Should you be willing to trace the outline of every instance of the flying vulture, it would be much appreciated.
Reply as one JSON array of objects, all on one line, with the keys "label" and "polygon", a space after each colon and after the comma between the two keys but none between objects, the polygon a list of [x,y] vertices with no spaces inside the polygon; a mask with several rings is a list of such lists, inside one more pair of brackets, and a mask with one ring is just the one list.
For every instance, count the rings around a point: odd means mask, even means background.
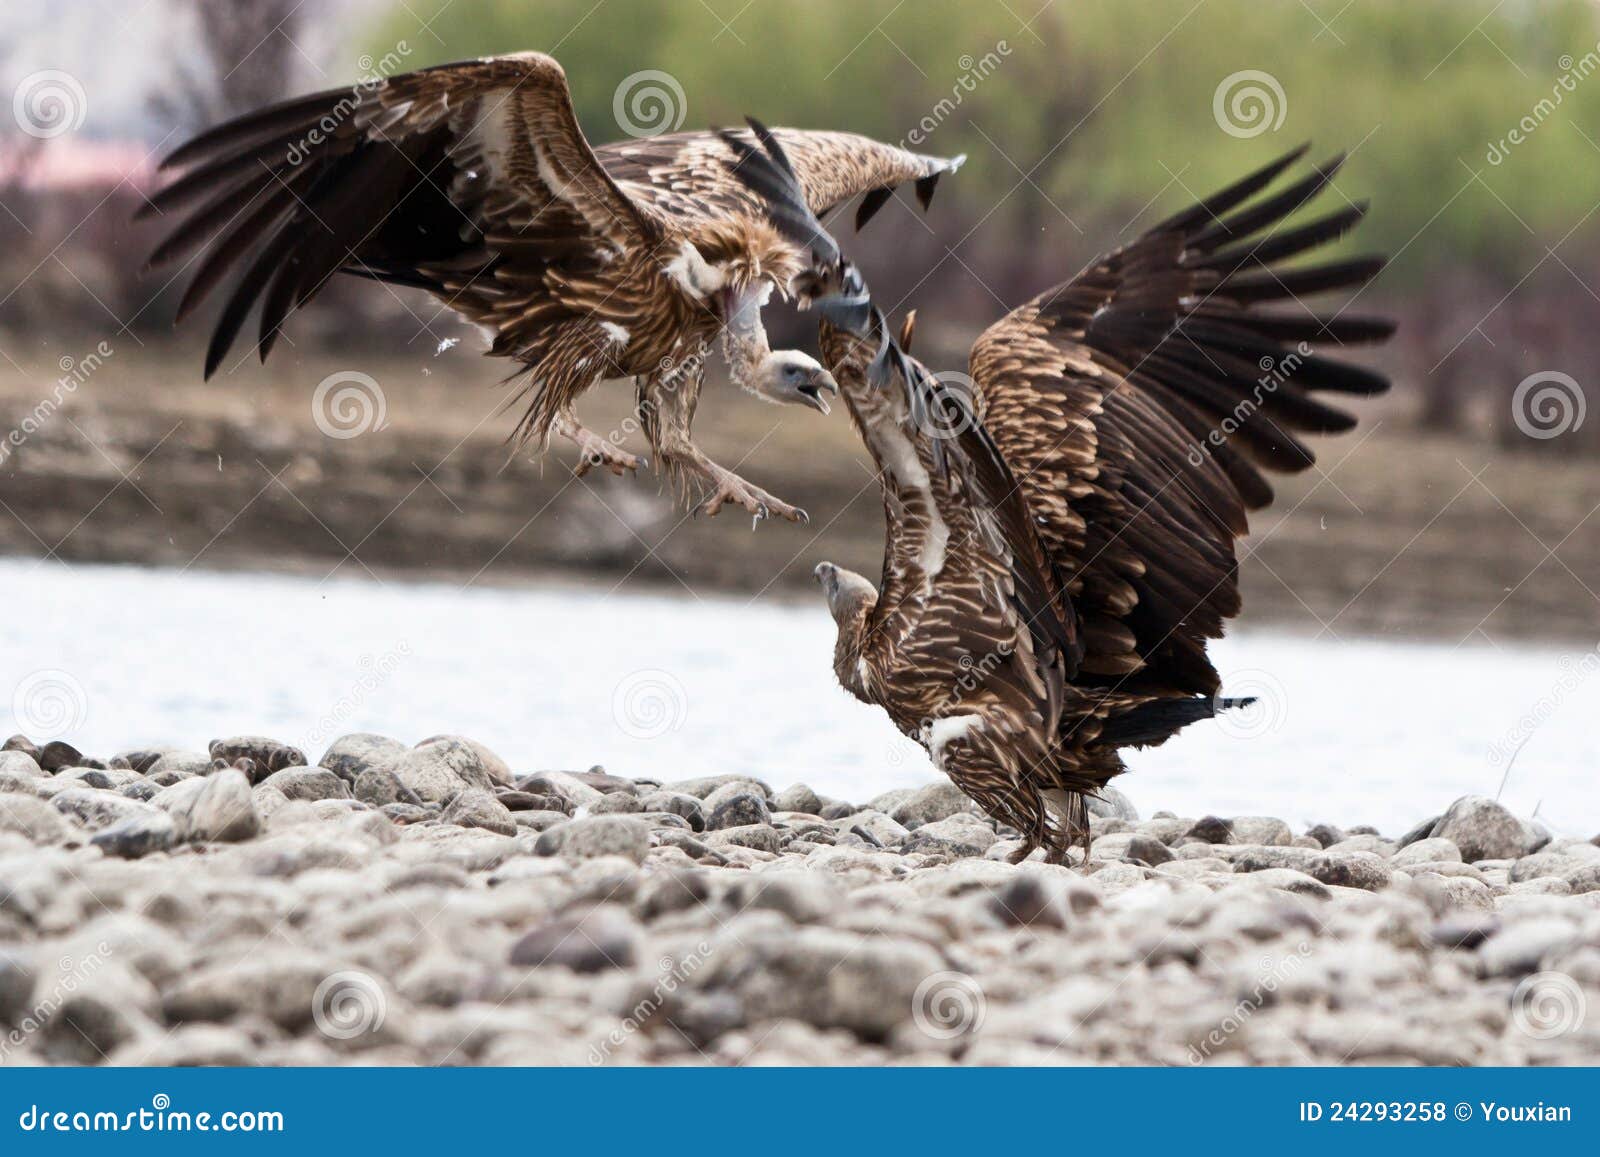
[{"label": "flying vulture", "polygon": [[[177,314],[180,320],[226,281],[233,282],[206,354],[205,375],[214,373],[259,301],[258,351],[264,361],[287,315],[314,295],[336,271],[426,290],[489,334],[492,354],[518,361],[527,407],[515,433],[542,446],[553,432],[574,440],[583,452],[579,472],[601,464],[620,474],[641,460],[578,424],[574,400],[600,379],[635,376],[642,424],[661,464],[681,489],[703,487],[701,510],[714,515],[726,502],[799,521],[804,514],[711,461],[689,439],[707,353],[719,336],[734,382],[760,398],[826,410],[832,377],[804,352],[769,350],[760,312],[772,291],[805,293],[790,282],[813,263],[769,222],[759,197],[728,175],[722,142],[713,133],[680,133],[592,148],[578,127],[562,67],[549,56],[529,52],[438,66],[284,102],[215,127],[179,148],[162,165],[180,174],[153,197],[142,212],[181,215],[181,222],[151,255],[151,266],[199,259]],[[926,157],[848,133],[781,130],[810,209],[821,215],[861,193],[858,228],[907,180],[926,206],[939,176],[962,160]]]},{"label": "flying vulture", "polygon": [[[1275,229],[1327,186],[1339,164],[1331,161],[1278,193],[1258,197],[1305,152],[1298,150],[1160,224],[990,326],[972,347],[968,375],[934,375],[909,355],[911,324],[894,341],[855,271],[807,213],[780,141],[766,140],[763,152],[732,142],[736,173],[773,198],[773,220],[835,267],[832,276],[857,292],[822,301],[824,359],[880,472],[888,526],[883,575],[879,583],[825,562],[815,569],[838,627],[834,671],[847,691],[884,709],[958,786],[1024,837],[1016,861],[1042,846],[1055,861],[1088,835],[1086,798],[1124,770],[1120,748],[1159,745],[1184,726],[1250,700],[1223,699],[1205,646],[1240,609],[1235,540],[1247,532],[1246,514],[1273,497],[1261,470],[1294,472],[1314,460],[1296,434],[1348,430],[1355,419],[1317,399],[1319,393],[1376,394],[1388,387],[1379,374],[1314,353],[1311,345],[1380,341],[1393,331],[1384,319],[1316,315],[1301,296],[1365,285],[1383,265],[1374,257],[1286,267],[1280,264],[1345,234],[1365,213],[1359,204],[1297,226]],[[1270,301],[1294,304],[1288,313],[1257,309]]]}]

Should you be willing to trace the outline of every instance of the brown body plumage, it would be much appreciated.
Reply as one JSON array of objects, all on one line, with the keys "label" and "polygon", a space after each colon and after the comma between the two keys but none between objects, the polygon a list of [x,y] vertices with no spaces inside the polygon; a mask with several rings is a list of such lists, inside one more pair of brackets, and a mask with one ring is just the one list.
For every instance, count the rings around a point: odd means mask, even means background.
[{"label": "brown body plumage", "polygon": [[[235,281],[207,351],[206,375],[216,370],[255,305],[260,302],[258,349],[265,359],[286,317],[338,271],[424,289],[491,335],[491,352],[524,364],[527,407],[516,433],[539,444],[559,432],[582,446],[585,464],[633,469],[639,460],[578,426],[572,404],[591,385],[607,377],[637,377],[645,428],[662,463],[676,479],[705,484],[709,513],[732,500],[757,513],[801,514],[708,460],[688,438],[707,353],[721,339],[736,383],[766,399],[826,409],[827,375],[804,353],[769,351],[759,314],[770,292],[786,293],[810,259],[768,223],[758,197],[729,175],[715,133],[687,133],[591,148],[578,127],[561,67],[547,55],[525,53],[445,65],[286,102],[217,127],[178,149],[164,165],[184,172],[153,198],[148,210],[185,216],[152,256],[154,266],[186,258],[208,245],[179,308],[180,319],[226,280]],[[860,192],[875,195],[911,180],[922,194],[956,162],[920,156],[852,134],[779,130],[803,165],[819,213]]]},{"label": "brown body plumage", "polygon": [[[1359,205],[1297,227],[1271,231],[1323,189],[1339,165],[1331,162],[1277,195],[1254,199],[1301,154],[1301,149],[1170,219],[995,323],[975,342],[970,361],[971,398],[945,386],[902,350],[874,309],[847,332],[824,324],[824,357],[880,471],[888,526],[883,576],[878,585],[826,563],[817,569],[839,628],[834,667],[842,685],[924,742],[937,765],[985,808],[1023,833],[1018,859],[1042,844],[1058,859],[1088,832],[1085,798],[1125,769],[1119,749],[1160,744],[1185,725],[1244,702],[1221,699],[1205,645],[1239,609],[1235,539],[1247,531],[1245,513],[1272,498],[1260,469],[1299,471],[1314,460],[1294,434],[1349,429],[1354,419],[1315,400],[1315,392],[1378,393],[1388,382],[1375,373],[1316,355],[1312,344],[1381,341],[1393,328],[1381,319],[1318,316],[1299,303],[1302,295],[1365,285],[1383,264],[1371,257],[1285,270],[1277,264],[1339,237],[1363,216]],[[799,239],[822,228],[772,176],[784,166],[780,149],[764,165],[777,220]],[[1296,313],[1273,313],[1254,308],[1269,301],[1295,301]],[[742,158],[737,170],[759,187],[762,167]]]}]

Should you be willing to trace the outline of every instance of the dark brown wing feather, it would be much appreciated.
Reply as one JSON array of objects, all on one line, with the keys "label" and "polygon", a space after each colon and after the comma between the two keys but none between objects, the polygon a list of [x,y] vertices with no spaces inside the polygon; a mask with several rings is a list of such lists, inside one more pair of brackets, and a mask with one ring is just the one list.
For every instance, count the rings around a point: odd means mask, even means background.
[{"label": "dark brown wing feather", "polygon": [[[207,356],[206,375],[215,371],[255,302],[262,301],[258,346],[264,358],[286,314],[312,296],[338,270],[433,290],[470,318],[506,333],[527,312],[530,324],[549,325],[548,311],[534,309],[542,269],[558,262],[568,275],[660,241],[664,228],[655,211],[629,197],[601,165],[577,125],[563,71],[549,56],[527,53],[445,65],[286,102],[213,128],[175,151],[162,167],[184,173],[153,197],[145,213],[186,214],[151,258],[159,266],[210,245],[179,311],[185,315],[226,280],[238,278]],[[510,292],[495,275],[508,264],[515,271]]]},{"label": "dark brown wing feather", "polygon": [[1081,623],[1085,649],[1082,671],[1125,690],[1213,694],[1219,684],[1204,647],[1240,609],[1234,542],[1247,528],[1246,511],[1266,505],[1273,493],[1261,470],[1299,471],[1315,460],[1296,435],[1350,429],[1355,419],[1319,399],[1327,393],[1376,394],[1388,388],[1383,375],[1312,352],[1311,347],[1383,340],[1393,327],[1381,319],[1261,311],[1256,306],[1367,284],[1383,261],[1365,257],[1285,270],[1277,264],[1334,240],[1360,221],[1364,206],[1346,208],[1297,227],[1272,231],[1324,189],[1340,165],[1336,159],[1272,196],[1253,200],[1303,154],[1302,148],[1166,221],[990,326],[973,347],[970,365],[987,427],[1017,475]]}]

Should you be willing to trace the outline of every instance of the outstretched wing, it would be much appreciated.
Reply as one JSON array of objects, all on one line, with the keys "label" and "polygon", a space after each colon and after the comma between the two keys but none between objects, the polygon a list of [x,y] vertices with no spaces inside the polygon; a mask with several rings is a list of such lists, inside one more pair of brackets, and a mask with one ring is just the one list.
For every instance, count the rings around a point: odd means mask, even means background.
[{"label": "outstretched wing", "polygon": [[159,267],[207,247],[179,308],[180,320],[227,280],[235,280],[207,353],[206,374],[214,372],[258,299],[261,303],[258,349],[265,358],[287,313],[313,296],[335,271],[430,289],[476,322],[501,330],[502,344],[517,345],[507,328],[547,324],[538,283],[554,265],[569,277],[660,241],[664,226],[656,213],[627,195],[601,165],[577,125],[562,68],[547,55],[524,53],[450,64],[288,101],[216,127],[179,148],[162,166],[183,173],[154,196],[144,211],[183,216],[150,260]]},{"label": "outstretched wing", "polygon": [[[791,162],[806,204],[817,217],[825,217],[851,198],[865,193],[856,215],[856,228],[862,228],[902,184],[913,183],[917,198],[926,209],[941,176],[959,169],[966,157],[945,158],[918,154],[853,133],[779,128],[769,130]],[[601,146],[597,151],[601,162],[616,179],[640,186],[636,195],[663,209],[684,213],[705,212],[707,207],[725,213],[761,210],[760,200],[728,170],[725,134],[691,131]],[[758,143],[750,131],[738,130],[732,135],[753,146]]]},{"label": "outstretched wing", "polygon": [[[813,276],[836,283],[839,292],[815,302],[824,319],[822,347],[863,437],[879,468],[889,518],[884,581],[875,613],[879,633],[898,639],[917,634],[931,648],[959,642],[954,635],[985,630],[984,607],[999,607],[1005,619],[999,630],[1008,639],[1021,629],[1044,666],[1064,665],[1069,675],[1078,657],[1070,604],[1060,597],[1022,493],[998,447],[974,411],[971,397],[939,378],[900,348],[862,279],[808,205],[799,170],[780,135],[751,118],[751,135],[723,132],[728,152],[723,162],[730,177],[759,197],[767,215],[788,239],[812,252]],[[944,600],[949,638],[924,628],[935,599]],[[904,394],[898,405],[881,396],[897,377]],[[952,564],[967,564],[964,574],[979,590],[962,590]],[[970,653],[963,638],[954,653]]]},{"label": "outstretched wing", "polygon": [[[1305,295],[1366,285],[1384,263],[1370,257],[1286,268],[1281,264],[1340,237],[1362,218],[1365,206],[1350,206],[1296,227],[1274,229],[1325,188],[1340,165],[1336,159],[1272,196],[1256,197],[1305,152],[1303,147],[1163,223],[990,326],[972,348],[970,366],[987,426],[1021,482],[1042,537],[1081,618],[1085,674],[1112,677],[1122,688],[1212,694],[1219,684],[1204,647],[1240,609],[1234,539],[1246,533],[1246,511],[1264,506],[1273,496],[1261,470],[1299,471],[1315,460],[1296,434],[1348,430],[1355,419],[1318,399],[1323,393],[1377,394],[1389,385],[1378,373],[1314,353],[1312,346],[1380,341],[1393,331],[1384,319],[1318,315],[1300,302]],[[1294,302],[1293,312],[1269,312],[1257,307],[1272,302]]]}]

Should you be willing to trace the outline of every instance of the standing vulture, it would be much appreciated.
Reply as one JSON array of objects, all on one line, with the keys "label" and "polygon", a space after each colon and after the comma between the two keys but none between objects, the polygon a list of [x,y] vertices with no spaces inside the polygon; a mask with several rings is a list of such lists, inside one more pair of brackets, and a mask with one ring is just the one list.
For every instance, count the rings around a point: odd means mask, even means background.
[{"label": "standing vulture", "polygon": [[[1331,161],[1276,194],[1257,197],[1305,152],[1302,148],[1175,216],[996,322],[975,342],[962,386],[933,375],[907,354],[911,325],[893,342],[852,269],[827,238],[805,242],[861,290],[857,304],[824,301],[823,352],[882,478],[888,534],[880,584],[825,562],[815,570],[839,629],[834,670],[846,690],[886,711],[966,793],[1024,835],[1017,860],[1043,845],[1054,860],[1088,835],[1085,797],[1126,769],[1118,749],[1161,744],[1185,725],[1250,701],[1223,699],[1205,646],[1240,609],[1235,540],[1247,532],[1246,514],[1273,497],[1261,469],[1296,472],[1314,461],[1296,433],[1349,430],[1354,418],[1319,401],[1318,393],[1376,394],[1388,387],[1382,375],[1313,353],[1311,345],[1382,341],[1393,329],[1383,319],[1317,315],[1301,303],[1301,295],[1365,285],[1384,263],[1364,257],[1285,268],[1279,264],[1341,236],[1361,218],[1365,206],[1352,206],[1297,226],[1274,229],[1326,187],[1339,165]],[[768,139],[764,152],[731,140],[738,174],[773,197],[773,219],[802,242],[822,229],[806,209],[780,143]],[[1268,302],[1292,302],[1292,313],[1257,309]]]},{"label": "standing vulture", "polygon": [[[709,349],[719,335],[735,383],[761,398],[826,410],[832,378],[807,354],[769,349],[760,313],[773,288],[784,294],[812,261],[767,221],[760,199],[729,175],[716,134],[684,133],[591,148],[577,124],[563,70],[552,57],[529,52],[444,65],[284,102],[215,127],[179,148],[162,165],[181,172],[142,211],[184,216],[151,256],[152,267],[188,259],[207,246],[178,309],[180,320],[227,280],[234,282],[210,343],[204,372],[213,374],[259,301],[258,350],[264,361],[287,315],[339,272],[424,289],[488,333],[492,354],[513,359],[527,370],[518,436],[544,446],[553,432],[574,440],[583,452],[580,468],[636,469],[641,460],[579,425],[572,408],[577,397],[602,378],[636,377],[642,423],[662,465],[682,490],[696,483],[705,493],[699,509],[714,515],[726,502],[799,521],[804,514],[711,461],[688,437]],[[961,162],[922,156],[847,133],[782,130],[810,208],[820,214],[863,192],[859,226],[908,180],[926,206],[939,176]]]}]

